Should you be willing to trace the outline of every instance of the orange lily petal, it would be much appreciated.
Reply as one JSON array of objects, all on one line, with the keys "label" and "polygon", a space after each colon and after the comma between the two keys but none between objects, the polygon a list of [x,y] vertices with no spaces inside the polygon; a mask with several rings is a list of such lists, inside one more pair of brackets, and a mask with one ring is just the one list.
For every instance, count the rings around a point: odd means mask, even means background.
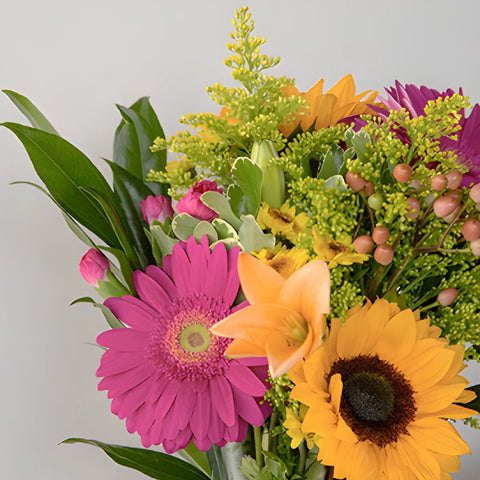
[{"label": "orange lily petal", "polygon": [[246,253],[242,252],[239,257],[238,262],[238,271],[243,292],[250,304],[265,303],[273,303],[277,301],[279,293],[286,280],[276,271],[260,260]]}]

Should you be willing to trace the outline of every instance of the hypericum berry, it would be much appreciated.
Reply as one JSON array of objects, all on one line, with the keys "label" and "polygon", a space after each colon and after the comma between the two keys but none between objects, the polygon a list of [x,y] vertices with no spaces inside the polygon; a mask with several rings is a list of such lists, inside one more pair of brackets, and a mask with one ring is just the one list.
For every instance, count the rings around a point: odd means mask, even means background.
[{"label": "hypericum berry", "polygon": [[463,174],[457,169],[453,169],[453,170],[446,174],[445,176],[447,180],[447,184],[448,188],[452,189],[456,189],[461,185],[463,178]]},{"label": "hypericum berry", "polygon": [[454,302],[457,297],[458,293],[457,289],[453,288],[447,288],[438,293],[437,299],[438,303],[442,306],[446,306],[450,305]]},{"label": "hypericum berry", "polygon": [[374,259],[380,264],[385,266],[391,263],[393,259],[394,253],[393,248],[388,245],[384,244],[377,246],[377,247],[374,252]]},{"label": "hypericum berry", "polygon": [[394,168],[393,172],[393,175],[396,180],[401,183],[406,183],[411,179],[413,172],[412,168],[407,164],[399,164]]},{"label": "hypericum berry", "polygon": [[416,191],[418,191],[422,189],[422,184],[419,179],[415,179],[410,182],[409,187],[415,190]]},{"label": "hypericum berry", "polygon": [[362,235],[358,237],[353,241],[353,246],[356,251],[361,254],[365,254],[371,251],[374,245],[373,241],[371,237],[367,235]]},{"label": "hypericum berry", "polygon": [[458,208],[460,203],[458,198],[451,195],[446,195],[435,200],[433,205],[433,209],[436,216],[440,218],[444,218],[448,216]]},{"label": "hypericum berry", "polygon": [[420,214],[420,204],[418,200],[418,199],[411,197],[407,199],[407,201],[409,205],[409,212],[407,213],[407,217],[411,219],[417,219]]},{"label": "hypericum berry", "polygon": [[469,193],[470,197],[476,204],[480,203],[480,183],[478,183],[471,188]]},{"label": "hypericum berry", "polygon": [[355,172],[348,171],[346,175],[346,181],[349,187],[355,192],[360,192],[365,186],[367,182],[361,175]]},{"label": "hypericum berry", "polygon": [[433,177],[431,181],[431,185],[433,190],[437,191],[441,191],[447,188],[448,182],[446,176],[442,174],[438,174]]},{"label": "hypericum berry", "polygon": [[378,245],[384,244],[388,241],[390,234],[390,233],[387,227],[383,226],[377,226],[373,229],[372,234],[372,238],[374,242]]},{"label": "hypericum berry", "polygon": [[367,202],[370,208],[375,211],[380,209],[383,203],[383,198],[381,194],[379,193],[373,193],[368,197]]},{"label": "hypericum berry", "polygon": [[480,239],[476,239],[470,243],[470,248],[472,252],[473,255],[480,257]]},{"label": "hypericum berry", "polygon": [[374,190],[374,184],[370,181],[368,181],[365,185],[363,190],[365,194],[367,197],[373,194]]},{"label": "hypericum berry", "polygon": [[471,241],[476,240],[480,238],[480,221],[477,219],[468,219],[462,224],[461,232],[464,237],[467,241]]},{"label": "hypericum berry", "polygon": [[461,206],[459,205],[452,213],[443,218],[444,221],[448,223],[450,223],[454,221],[458,216],[461,210]]}]

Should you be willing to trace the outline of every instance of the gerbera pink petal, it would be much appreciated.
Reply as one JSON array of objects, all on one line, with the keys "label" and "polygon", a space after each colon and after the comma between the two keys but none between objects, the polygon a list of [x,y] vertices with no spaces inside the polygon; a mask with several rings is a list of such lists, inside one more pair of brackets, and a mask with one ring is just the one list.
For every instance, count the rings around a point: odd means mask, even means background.
[{"label": "gerbera pink petal", "polygon": [[239,428],[243,421],[242,419],[237,419],[239,420],[235,421],[233,425],[229,426],[225,426],[225,430],[224,437],[225,442],[233,442],[238,441],[239,437]]},{"label": "gerbera pink petal", "polygon": [[180,382],[176,381],[170,381],[167,385],[157,403],[157,406],[155,412],[155,416],[157,421],[161,421],[172,406],[175,400],[179,390],[180,386]]},{"label": "gerbera pink petal", "polygon": [[227,281],[227,272],[228,260],[226,248],[223,243],[219,243],[214,248],[209,258],[207,275],[210,281],[204,286],[204,292],[211,297],[217,297],[223,295]]},{"label": "gerbera pink petal", "polygon": [[126,296],[121,298],[112,297],[107,299],[104,303],[112,312],[112,313],[124,323],[129,326],[136,329],[149,332],[155,327],[155,311],[149,307],[144,303],[133,297],[129,298]]},{"label": "gerbera pink petal", "polygon": [[237,417],[235,413],[235,409],[232,391],[229,382],[222,377],[214,377],[210,383],[210,389],[212,404],[214,408],[225,425],[230,426],[235,422]]},{"label": "gerbera pink petal", "polygon": [[190,422],[194,409],[196,401],[197,395],[196,393],[192,391],[191,387],[188,382],[181,382],[178,394],[178,398],[183,400],[175,403],[174,408],[174,412],[176,420],[176,424],[179,429],[183,430]]},{"label": "gerbera pink petal", "polygon": [[[151,265],[146,268],[145,273],[156,281],[164,290],[167,294],[170,299],[178,298],[178,293],[174,283],[168,274],[161,269],[154,265]],[[163,260],[168,262],[169,256],[168,256]]]},{"label": "gerbera pink petal", "polygon": [[171,301],[168,295],[162,287],[151,277],[140,271],[136,271],[133,275],[133,280],[137,291],[140,297],[153,308],[158,311],[161,311],[169,305]]},{"label": "gerbera pink petal", "polygon": [[98,344],[106,347],[125,352],[130,351],[143,351],[148,341],[149,336],[146,332],[130,328],[117,328],[101,333],[96,340]]},{"label": "gerbera pink petal", "polygon": [[192,269],[190,262],[185,250],[181,244],[176,244],[173,248],[172,253],[175,257],[175,266],[171,266],[168,270],[165,264],[164,267],[169,274],[173,280],[180,296],[186,296],[193,292],[191,292],[190,276]]},{"label": "gerbera pink petal", "polygon": [[114,398],[111,405],[112,412],[122,419],[128,416],[144,403],[144,400],[146,393],[150,387],[150,381],[145,381],[134,388]]},{"label": "gerbera pink petal", "polygon": [[114,375],[132,370],[143,364],[143,356],[141,352],[118,352],[110,350],[108,351],[102,356],[100,366],[97,371],[97,376],[109,376]]},{"label": "gerbera pink petal", "polygon": [[266,391],[266,385],[260,381],[256,375],[248,368],[238,363],[232,363],[229,370],[225,374],[230,383],[244,392],[251,396],[260,397],[264,395]]},{"label": "gerbera pink petal", "polygon": [[[219,415],[220,411],[218,408],[215,412],[215,405],[211,416],[210,423],[208,431],[208,439],[213,443],[217,444],[223,440],[225,429],[224,423],[223,422]],[[212,399],[213,401],[213,396]]]},{"label": "gerbera pink petal", "polygon": [[[127,372],[120,374],[103,378],[98,385],[98,390],[109,390],[108,394],[109,398],[120,395],[129,390],[139,385],[152,375],[153,371],[152,366],[143,364]],[[96,376],[100,376],[97,371]]]},{"label": "gerbera pink petal", "polygon": [[263,424],[264,418],[260,410],[256,401],[250,396],[246,394],[239,389],[232,385],[235,407],[238,415],[244,419],[245,421],[254,426],[259,426]]},{"label": "gerbera pink petal", "polygon": [[211,401],[209,391],[205,390],[202,394],[197,395],[197,398],[195,410],[202,413],[201,414],[193,415],[191,419],[190,425],[198,447],[201,448],[197,441],[202,441],[208,437],[208,431],[210,422],[211,410]]},{"label": "gerbera pink petal", "polygon": [[194,237],[190,237],[186,246],[188,256],[191,264],[196,266],[190,270],[190,283],[191,293],[199,294],[203,292],[205,281],[205,274],[207,271],[207,259],[205,253],[205,249],[195,241]]}]

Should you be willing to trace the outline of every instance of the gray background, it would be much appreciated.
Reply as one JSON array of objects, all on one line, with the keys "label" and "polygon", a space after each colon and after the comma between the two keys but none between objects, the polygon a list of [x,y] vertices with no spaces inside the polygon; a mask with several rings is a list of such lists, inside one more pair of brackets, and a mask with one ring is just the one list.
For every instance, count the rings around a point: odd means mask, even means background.
[{"label": "gray background", "polygon": [[[113,443],[139,445],[137,437],[127,434],[123,423],[110,413],[105,393],[96,391],[95,371],[100,353],[91,343],[106,326],[99,312],[85,305],[67,307],[72,299],[94,293],[79,275],[77,265],[85,247],[69,232],[56,208],[37,191],[27,186],[8,186],[13,180],[37,180],[23,148],[10,132],[0,128],[0,325],[0,479],[18,480],[134,479],[145,477],[120,467],[90,446],[57,446],[58,442],[71,436],[81,436]],[[234,10],[244,3],[230,0],[196,1],[51,0],[40,1],[0,0],[0,87],[15,90],[31,98],[60,132],[101,167],[101,157],[111,158],[113,134],[120,117],[113,104],[131,105],[139,96],[149,95],[167,134],[173,134],[179,127],[177,121],[182,113],[216,110],[204,89],[217,81],[231,85],[229,72],[223,65]],[[391,85],[395,79],[442,89],[462,87],[474,103],[480,101],[480,75],[478,21],[480,8],[475,1],[433,1],[251,1],[250,5],[259,35],[268,37],[266,53],[283,56],[276,73],[296,77],[299,89],[306,90],[323,76],[330,87],[349,71],[353,74],[359,91]],[[480,433],[464,429],[475,456],[462,458],[463,467],[456,479],[475,479],[480,465]],[[0,121],[24,121],[4,95],[0,99]],[[478,384],[478,367],[470,374]]]}]

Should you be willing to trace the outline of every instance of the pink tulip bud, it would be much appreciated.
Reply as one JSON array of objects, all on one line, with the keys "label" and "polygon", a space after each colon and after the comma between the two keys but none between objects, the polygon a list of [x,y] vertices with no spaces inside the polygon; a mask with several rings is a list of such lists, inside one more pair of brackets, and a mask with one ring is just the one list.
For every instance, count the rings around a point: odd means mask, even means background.
[{"label": "pink tulip bud", "polygon": [[174,212],[169,199],[161,195],[157,196],[149,196],[144,200],[141,201],[141,208],[143,216],[146,222],[151,226],[154,220],[156,220],[163,224],[168,217],[173,218]]},{"label": "pink tulip bud", "polygon": [[98,288],[98,281],[102,280],[106,280],[106,272],[110,270],[109,260],[101,253],[97,250],[91,247],[83,256],[79,265],[79,269],[82,276],[87,282],[97,288]]},{"label": "pink tulip bud", "polygon": [[180,213],[186,213],[198,219],[202,220],[211,221],[219,215],[215,211],[206,206],[201,200],[201,195],[206,192],[213,191],[223,193],[222,189],[218,187],[215,181],[203,180],[199,182],[196,182],[194,186],[189,189],[187,193],[177,204],[177,211]]},{"label": "pink tulip bud", "polygon": [[373,241],[370,236],[366,235],[362,235],[358,237],[353,241],[353,246],[356,251],[361,254],[365,254],[372,250],[373,246],[374,246]]},{"label": "pink tulip bud", "polygon": [[453,288],[447,288],[438,293],[437,300],[439,304],[443,306],[447,306],[453,303],[457,297],[458,293],[457,289]]}]

